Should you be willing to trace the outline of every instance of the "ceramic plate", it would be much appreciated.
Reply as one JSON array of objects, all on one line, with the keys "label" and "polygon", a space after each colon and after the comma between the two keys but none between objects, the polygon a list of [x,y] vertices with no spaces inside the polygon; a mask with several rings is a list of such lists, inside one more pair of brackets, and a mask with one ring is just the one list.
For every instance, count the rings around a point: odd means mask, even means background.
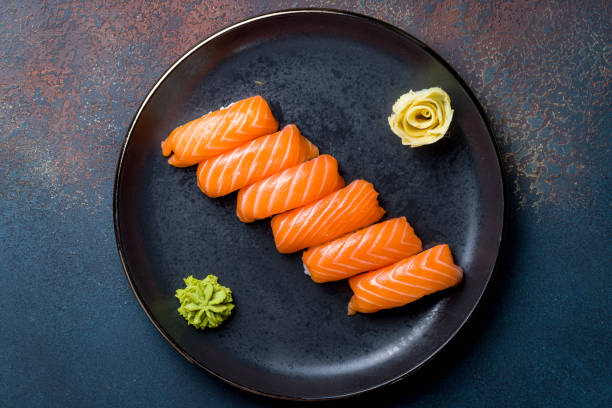
[{"label": "ceramic plate", "polygon": [[[119,252],[130,284],[143,309],[160,332],[183,356],[221,379],[243,389],[273,397],[315,400],[353,396],[395,381],[411,373],[434,356],[462,327],[481,298],[496,262],[502,230],[504,211],[502,175],[494,140],[482,110],[472,93],[451,67],[420,41],[385,23],[364,16],[338,11],[309,9],[278,12],[244,21],[221,31],[193,47],[163,75],[144,100],[131,125],[119,159],[114,196],[114,219]],[[236,193],[215,200],[202,195],[196,184],[195,168],[173,168],[160,153],[160,142],[173,128],[212,110],[257,93],[265,97],[282,126],[293,122],[322,152],[335,156],[347,183],[360,177],[373,183],[389,218],[405,215],[427,247],[447,242],[466,275],[461,285],[400,308],[369,315],[346,316],[351,291],[346,281],[318,285],[304,275],[300,254],[282,255],[276,251],[268,220],[243,225],[235,215]],[[405,92],[439,85],[449,93],[455,113],[448,137],[432,145],[414,149],[404,146],[390,130],[386,120],[397,97]],[[189,326],[177,312],[178,301],[173,295],[188,274],[201,278],[212,273],[233,290],[236,307],[232,317],[219,329],[200,331]]]}]

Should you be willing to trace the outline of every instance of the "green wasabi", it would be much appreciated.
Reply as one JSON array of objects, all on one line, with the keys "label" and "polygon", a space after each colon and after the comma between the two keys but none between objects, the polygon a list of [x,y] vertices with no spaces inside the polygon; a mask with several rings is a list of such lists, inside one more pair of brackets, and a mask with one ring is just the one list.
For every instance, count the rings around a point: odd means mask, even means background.
[{"label": "green wasabi", "polygon": [[213,328],[217,327],[230,316],[232,309],[236,306],[233,304],[232,291],[227,287],[223,286],[218,283],[218,278],[214,275],[208,275],[205,279],[200,280],[190,276],[184,279],[186,285],[186,289],[177,289],[175,295],[179,300],[181,304],[177,311],[187,320],[187,323],[199,329]]}]

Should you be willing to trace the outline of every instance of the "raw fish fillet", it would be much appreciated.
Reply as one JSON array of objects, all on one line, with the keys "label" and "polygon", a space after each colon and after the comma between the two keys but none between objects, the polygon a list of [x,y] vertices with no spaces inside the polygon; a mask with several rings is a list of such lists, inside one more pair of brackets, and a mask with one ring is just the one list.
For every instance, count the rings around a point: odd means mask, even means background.
[{"label": "raw fish fillet", "polygon": [[345,186],[343,178],[338,174],[338,165],[336,159],[328,155],[321,156],[288,169],[243,188],[239,191],[237,201],[237,215],[242,222],[251,222],[303,206],[313,202]]},{"label": "raw fish fillet", "polygon": [[413,229],[403,216],[375,224],[322,245],[311,248],[304,252],[302,258],[306,272],[310,275],[314,282],[320,283],[344,279],[362,272],[368,271],[392,264],[398,261],[422,251],[422,242],[415,234]]},{"label": "raw fish fillet", "polygon": [[162,154],[170,157],[168,163],[177,167],[185,167],[193,165],[239,146],[257,137],[275,132],[278,128],[278,123],[274,117],[266,101],[260,96],[254,96],[236,102],[227,107],[207,114],[174,129],[168,137],[161,142]]},{"label": "raw fish fillet", "polygon": [[260,137],[232,150],[200,163],[197,169],[197,182],[200,189],[209,197],[217,197],[225,195],[317,156],[319,151],[312,143],[302,136],[295,125],[287,125],[279,132]]},{"label": "raw fish fillet", "polygon": [[363,313],[371,313],[381,310],[405,305],[429,294],[457,285],[462,280],[463,272],[461,268],[454,264],[452,254],[447,244],[439,245],[389,266],[349,278],[349,283],[354,293],[348,305],[348,314]]},{"label": "raw fish fillet", "polygon": [[327,242],[344,234],[377,222],[385,212],[379,205],[377,199],[378,194],[371,183],[364,180],[356,180],[347,186],[311,204],[275,216],[271,219],[271,224],[276,246],[280,253],[289,253]]}]

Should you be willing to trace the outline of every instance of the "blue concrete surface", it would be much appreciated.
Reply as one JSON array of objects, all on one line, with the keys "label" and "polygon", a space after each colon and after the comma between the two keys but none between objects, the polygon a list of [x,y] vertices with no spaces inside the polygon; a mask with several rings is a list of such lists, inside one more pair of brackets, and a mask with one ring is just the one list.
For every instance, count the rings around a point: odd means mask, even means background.
[{"label": "blue concrete surface", "polygon": [[[274,1],[208,2],[106,2],[102,3],[11,1],[0,4],[0,121],[3,131],[0,137],[0,322],[0,406],[81,407],[135,406],[271,406],[284,405],[231,388],[186,361],[160,335],[141,310],[125,279],[116,248],[112,220],[112,190],[117,156],[129,123],[146,92],[174,59],[200,39],[223,26],[255,14],[289,6],[320,6],[325,2],[298,1],[287,4]],[[607,407],[612,405],[612,291],[610,151],[611,117],[610,5],[605,2],[500,2],[492,6],[474,1],[452,2],[334,1],[325,5],[365,13],[395,24],[429,44],[454,66],[475,92],[490,117],[502,153],[508,185],[509,215],[501,256],[492,285],[474,318],[437,360],[410,379],[361,398],[364,403],[393,406],[570,406]]]}]

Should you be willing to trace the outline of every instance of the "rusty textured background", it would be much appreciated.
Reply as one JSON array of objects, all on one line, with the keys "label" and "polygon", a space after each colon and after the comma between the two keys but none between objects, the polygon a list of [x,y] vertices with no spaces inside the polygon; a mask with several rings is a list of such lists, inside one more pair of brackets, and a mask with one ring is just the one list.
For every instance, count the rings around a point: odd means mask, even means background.
[{"label": "rusty textured background", "polygon": [[209,34],[241,19],[280,8],[321,6],[351,10],[385,20],[421,39],[448,61],[469,84],[487,111],[502,154],[510,202],[508,227],[499,268],[488,297],[471,324],[441,357],[418,376],[368,396],[364,400],[421,406],[514,406],[519,405],[608,406],[612,404],[611,319],[611,185],[610,181],[612,17],[610,2],[526,1],[224,1],[5,1],[0,4],[0,239],[1,282],[0,287],[0,406],[45,406],[266,405],[270,402],[232,389],[189,364],[165,343],[140,309],[125,280],[116,251],[112,223],[112,188],[117,155],[133,114],[152,85],[180,55]]}]

